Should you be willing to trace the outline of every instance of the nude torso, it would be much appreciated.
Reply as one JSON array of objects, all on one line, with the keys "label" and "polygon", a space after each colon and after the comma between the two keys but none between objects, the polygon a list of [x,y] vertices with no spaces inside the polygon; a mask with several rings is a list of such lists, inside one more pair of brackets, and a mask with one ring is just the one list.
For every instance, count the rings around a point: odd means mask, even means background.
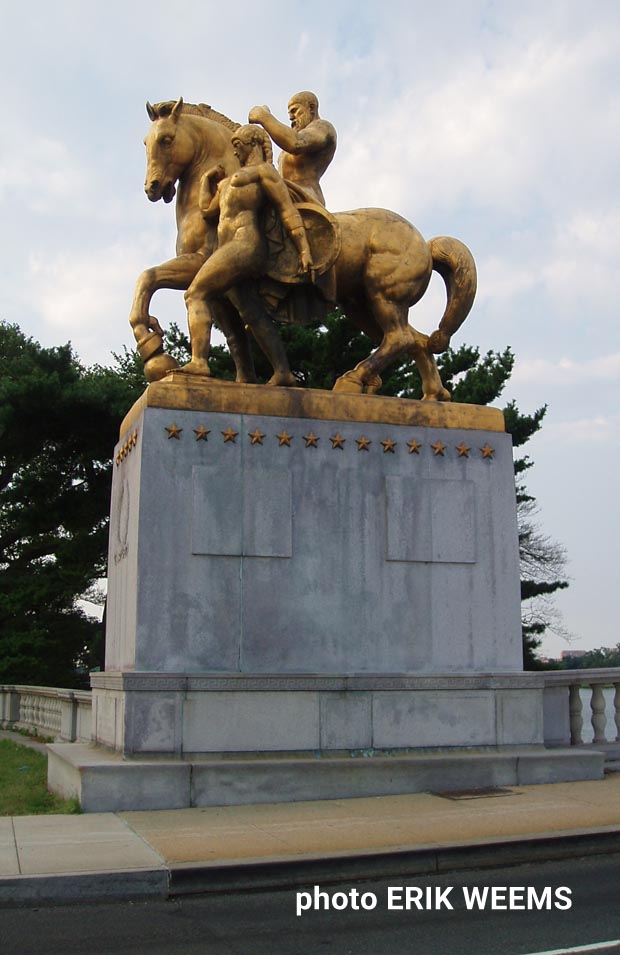
[{"label": "nude torso", "polygon": [[258,211],[262,203],[262,191],[259,183],[253,183],[242,186],[231,186],[231,177],[221,182],[219,186],[220,215],[218,227],[218,244],[221,246],[233,240],[246,241],[256,241],[260,235],[258,225]]}]

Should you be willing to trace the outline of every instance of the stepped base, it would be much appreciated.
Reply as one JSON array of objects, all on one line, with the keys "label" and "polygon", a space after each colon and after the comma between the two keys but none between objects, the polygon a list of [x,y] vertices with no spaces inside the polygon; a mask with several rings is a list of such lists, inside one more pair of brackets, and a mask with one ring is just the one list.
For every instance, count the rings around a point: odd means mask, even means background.
[{"label": "stepped base", "polygon": [[548,750],[541,746],[525,747],[506,747],[450,752],[426,752],[361,755],[280,755],[224,756],[194,759],[130,759],[91,744],[50,744],[49,748],[49,782],[54,791],[67,798],[78,797],[84,812],[94,812],[168,809],[393,795],[425,791],[446,792],[457,790],[547,783],[603,778],[604,753],[594,750],[556,749]]}]

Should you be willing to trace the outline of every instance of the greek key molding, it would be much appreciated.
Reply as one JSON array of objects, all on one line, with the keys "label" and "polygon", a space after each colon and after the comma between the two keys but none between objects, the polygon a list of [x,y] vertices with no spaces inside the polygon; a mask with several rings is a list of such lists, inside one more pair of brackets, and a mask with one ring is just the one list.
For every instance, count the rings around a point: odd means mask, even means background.
[{"label": "greek key molding", "polygon": [[544,679],[543,675],[527,673],[475,675],[459,674],[418,675],[408,674],[327,675],[225,674],[190,674],[182,675],[131,673],[97,673],[90,676],[93,689],[105,689],[132,692],[338,692],[399,691],[452,691],[498,689],[543,689]]}]

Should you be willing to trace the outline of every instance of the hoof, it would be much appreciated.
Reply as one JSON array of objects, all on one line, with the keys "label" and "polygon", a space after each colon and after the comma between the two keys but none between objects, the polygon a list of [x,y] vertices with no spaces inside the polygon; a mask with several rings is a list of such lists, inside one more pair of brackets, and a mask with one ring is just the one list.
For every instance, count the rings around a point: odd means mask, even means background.
[{"label": "hoof", "polygon": [[336,380],[332,390],[337,393],[348,393],[361,394],[364,389],[364,383],[360,377],[353,372],[348,372]]},{"label": "hoof", "polygon": [[297,381],[292,373],[275,373],[266,383],[266,385],[272,387],[297,387]]},{"label": "hoof", "polygon": [[144,364],[144,372],[146,379],[149,383],[160,380],[172,371],[179,369],[179,363],[172,357],[164,352],[160,352],[148,360]]},{"label": "hoof", "polygon": [[424,394],[421,400],[426,401],[440,401],[447,402],[451,401],[451,394],[447,389],[443,388],[439,391],[434,393],[428,394]]}]

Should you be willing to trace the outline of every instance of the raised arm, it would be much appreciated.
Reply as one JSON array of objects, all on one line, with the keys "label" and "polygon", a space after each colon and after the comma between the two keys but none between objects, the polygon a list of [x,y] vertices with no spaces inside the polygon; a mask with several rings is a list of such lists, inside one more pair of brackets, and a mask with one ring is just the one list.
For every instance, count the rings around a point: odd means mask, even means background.
[{"label": "raised arm", "polygon": [[220,206],[217,185],[227,176],[222,165],[217,165],[210,168],[203,176],[201,180],[199,194],[199,207],[205,219],[216,217],[219,213]]},{"label": "raised arm", "polygon": [[309,125],[300,130],[291,128],[277,120],[266,106],[258,106],[251,109],[249,115],[249,121],[261,125],[280,148],[293,155],[316,151],[323,148],[335,138],[332,126],[326,121],[317,118]]}]

